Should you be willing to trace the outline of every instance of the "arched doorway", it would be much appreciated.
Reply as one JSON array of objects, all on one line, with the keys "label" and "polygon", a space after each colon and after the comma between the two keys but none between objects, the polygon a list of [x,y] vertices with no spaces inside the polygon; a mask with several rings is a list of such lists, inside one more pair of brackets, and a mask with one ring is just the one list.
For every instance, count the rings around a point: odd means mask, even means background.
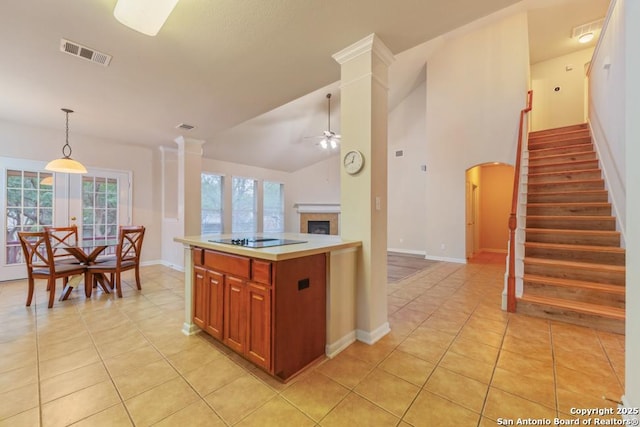
[{"label": "arched doorway", "polygon": [[477,165],[466,170],[466,257],[469,262],[503,262],[507,252],[508,234],[508,219],[510,213],[514,170],[513,166],[496,162]]}]

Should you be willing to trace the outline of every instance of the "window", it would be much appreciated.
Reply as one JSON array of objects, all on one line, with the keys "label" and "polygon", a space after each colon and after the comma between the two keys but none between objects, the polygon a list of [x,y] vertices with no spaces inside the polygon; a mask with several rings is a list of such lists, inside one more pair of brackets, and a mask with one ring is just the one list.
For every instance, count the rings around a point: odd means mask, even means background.
[{"label": "window", "polygon": [[6,236],[5,261],[6,265],[22,263],[22,254],[18,235],[19,231],[40,231],[43,227],[53,225],[53,205],[54,201],[53,186],[53,174],[46,172],[19,170],[6,170],[6,208],[5,212]]},{"label": "window", "polygon": [[284,232],[284,185],[280,183],[264,181],[263,186],[263,232]]},{"label": "window", "polygon": [[118,201],[119,195],[118,180],[113,178],[90,176],[84,175],[82,178],[82,238],[87,239],[103,238],[106,239],[118,239]]},{"label": "window", "polygon": [[223,230],[222,220],[223,216],[223,177],[219,175],[209,174],[202,173],[201,176],[201,234],[220,234]]},{"label": "window", "polygon": [[257,229],[257,206],[256,183],[255,179],[237,177],[233,177],[232,182],[232,232],[255,232]]}]

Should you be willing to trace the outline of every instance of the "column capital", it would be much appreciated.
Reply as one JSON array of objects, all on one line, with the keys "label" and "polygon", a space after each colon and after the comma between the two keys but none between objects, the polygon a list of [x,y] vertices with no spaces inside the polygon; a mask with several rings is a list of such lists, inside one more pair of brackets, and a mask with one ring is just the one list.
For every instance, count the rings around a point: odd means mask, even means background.
[{"label": "column capital", "polygon": [[341,65],[365,53],[372,52],[388,66],[395,60],[394,56],[390,50],[374,32],[359,41],[332,55],[333,59]]},{"label": "column capital", "polygon": [[179,150],[191,154],[196,154],[202,156],[203,152],[203,146],[206,141],[192,138],[187,138],[180,136],[174,140],[178,146]]}]

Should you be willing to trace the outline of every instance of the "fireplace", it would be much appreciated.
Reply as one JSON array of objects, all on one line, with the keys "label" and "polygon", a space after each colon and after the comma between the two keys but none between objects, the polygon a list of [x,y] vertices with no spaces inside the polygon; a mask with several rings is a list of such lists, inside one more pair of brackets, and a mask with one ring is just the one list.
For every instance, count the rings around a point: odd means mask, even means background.
[{"label": "fireplace", "polygon": [[331,230],[330,229],[330,220],[309,220],[307,223],[307,232],[311,234],[324,234],[329,235]]},{"label": "fireplace", "polygon": [[300,223],[300,233],[339,235],[339,204],[316,204],[310,203],[308,204],[298,203],[293,206],[298,208]]}]

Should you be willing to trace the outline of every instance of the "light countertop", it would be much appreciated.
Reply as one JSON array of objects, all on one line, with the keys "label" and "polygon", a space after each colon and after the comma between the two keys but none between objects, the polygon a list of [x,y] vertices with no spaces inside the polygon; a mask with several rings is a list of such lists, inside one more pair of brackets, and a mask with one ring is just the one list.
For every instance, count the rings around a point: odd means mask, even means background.
[{"label": "light countertop", "polygon": [[[267,260],[278,261],[334,251],[362,246],[360,241],[344,240],[340,236],[298,233],[236,233],[232,234],[214,234],[194,236],[177,237],[173,240],[190,246],[210,249],[222,252]],[[305,241],[305,243],[300,243],[262,248],[252,248],[243,246],[212,242],[211,240],[238,238],[245,237],[263,237]]]}]

